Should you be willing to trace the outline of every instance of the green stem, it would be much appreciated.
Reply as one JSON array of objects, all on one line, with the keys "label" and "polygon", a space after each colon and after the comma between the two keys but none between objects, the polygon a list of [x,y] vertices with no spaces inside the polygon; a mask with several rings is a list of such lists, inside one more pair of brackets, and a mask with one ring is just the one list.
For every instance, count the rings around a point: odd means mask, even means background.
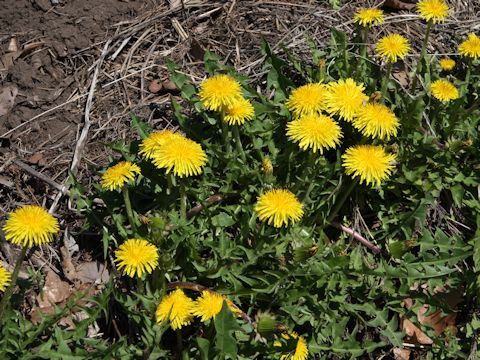
[{"label": "green stem", "polygon": [[223,111],[221,113],[220,119],[221,125],[221,129],[223,141],[225,148],[227,157],[231,152],[231,143],[228,135],[229,131],[229,130],[225,121],[224,118],[225,115]]},{"label": "green stem", "polygon": [[136,233],[137,232],[135,220],[131,204],[129,193],[127,186],[124,186],[122,190],[128,219],[132,230],[132,232]]},{"label": "green stem", "polygon": [[175,330],[176,334],[177,342],[178,358],[182,360],[187,360],[189,359],[188,354],[183,348],[182,338],[182,334],[180,329]]},{"label": "green stem", "polygon": [[472,58],[469,58],[467,67],[467,71],[465,79],[465,83],[468,90],[469,80],[470,82],[470,80],[472,64]]},{"label": "green stem", "polygon": [[435,127],[436,123],[436,120],[438,116],[438,114],[440,110],[440,102],[435,100],[433,100],[433,105],[430,110],[429,118],[430,122],[430,125],[434,132],[436,133]]},{"label": "green stem", "polygon": [[143,292],[144,294],[144,284],[141,277],[136,277],[136,285],[138,293],[142,294]]},{"label": "green stem", "polygon": [[9,301],[13,293],[21,266],[24,260],[28,246],[24,246],[21,251],[19,258],[18,258],[12,275],[10,284],[7,289],[0,303],[0,324],[5,320],[5,311],[9,303]]},{"label": "green stem", "polygon": [[365,60],[367,56],[368,36],[368,28],[366,27],[362,27],[361,30],[361,36],[363,44],[362,43],[361,50],[361,55],[362,63],[366,61]]},{"label": "green stem", "polygon": [[412,83],[411,90],[415,92],[417,84],[418,80],[418,77],[420,74],[422,70],[422,63],[425,57],[427,45],[433,22],[432,21],[428,21],[425,36],[423,41],[422,46],[420,57],[418,61],[416,69],[414,73]]},{"label": "green stem", "polygon": [[385,99],[386,92],[387,90],[387,86],[390,79],[391,73],[393,68],[393,64],[392,62],[388,62],[385,76],[382,83],[381,91],[382,99]]},{"label": "green stem", "polygon": [[235,139],[237,151],[238,154],[241,158],[245,165],[246,163],[246,156],[242,145],[239,131],[239,127],[238,125],[234,125],[233,128],[233,132]]},{"label": "green stem", "polygon": [[185,220],[186,220],[187,216],[186,217],[187,212],[186,207],[187,209],[187,200],[186,189],[185,184],[183,180],[181,180],[179,181],[180,201],[180,214],[182,219]]},{"label": "green stem", "polygon": [[344,52],[343,52],[345,68],[346,75],[348,76],[350,75],[349,71],[349,67],[347,47],[345,46]]},{"label": "green stem", "polygon": [[345,202],[357,184],[359,180],[355,179],[351,181],[351,182],[345,190],[341,193],[341,197],[336,200],[334,207],[331,212],[327,219],[327,224],[331,223],[334,219]]}]

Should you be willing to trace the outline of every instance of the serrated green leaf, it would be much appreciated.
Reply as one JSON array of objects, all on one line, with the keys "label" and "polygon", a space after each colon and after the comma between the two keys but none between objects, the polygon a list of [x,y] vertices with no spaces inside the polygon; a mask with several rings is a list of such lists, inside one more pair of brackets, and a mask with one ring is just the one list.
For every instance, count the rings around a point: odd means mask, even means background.
[{"label": "serrated green leaf", "polygon": [[220,313],[215,317],[214,322],[216,332],[215,347],[220,353],[224,355],[229,355],[233,359],[235,359],[238,351],[237,342],[233,335],[233,331],[241,330],[240,326],[238,325],[237,321],[230,310],[226,302],[224,300]]}]

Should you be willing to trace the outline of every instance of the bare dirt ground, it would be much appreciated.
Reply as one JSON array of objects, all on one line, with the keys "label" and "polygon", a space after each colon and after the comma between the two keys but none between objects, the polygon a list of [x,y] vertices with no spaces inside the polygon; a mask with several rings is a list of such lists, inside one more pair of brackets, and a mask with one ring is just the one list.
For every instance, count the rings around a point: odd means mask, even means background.
[{"label": "bare dirt ground", "polygon": [[[44,206],[61,219],[63,228],[77,228],[76,216],[68,202],[68,175],[73,173],[80,182],[87,185],[98,180],[97,173],[108,161],[109,152],[103,144],[120,139],[129,139],[136,136],[130,125],[130,113],[136,113],[154,128],[172,126],[169,110],[169,98],[177,94],[168,79],[166,61],[171,59],[198,84],[204,77],[203,56],[206,49],[217,53],[254,81],[259,80],[263,74],[260,45],[263,38],[282,56],[282,45],[308,61],[310,55],[305,38],[306,32],[322,46],[328,45],[331,27],[350,33],[353,29],[352,15],[356,7],[384,4],[384,1],[345,1],[341,9],[334,9],[325,1],[169,0],[3,0],[0,10],[0,155],[0,226],[8,213],[22,203],[36,203]],[[459,41],[469,32],[480,30],[480,3],[476,0],[451,0],[452,16],[444,24],[435,27],[429,51],[445,54],[453,54]],[[412,9],[412,0],[388,1],[386,24],[377,30],[377,37],[387,32],[397,31],[408,35],[418,53],[425,28]],[[63,273],[58,249],[54,244],[44,257],[58,274]],[[10,268],[15,264],[16,253],[0,240],[0,260]]]}]

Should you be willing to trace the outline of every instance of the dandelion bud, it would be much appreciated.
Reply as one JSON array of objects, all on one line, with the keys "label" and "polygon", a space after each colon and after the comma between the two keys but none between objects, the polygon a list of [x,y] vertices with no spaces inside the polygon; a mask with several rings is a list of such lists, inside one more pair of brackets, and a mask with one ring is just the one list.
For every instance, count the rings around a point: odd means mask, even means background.
[{"label": "dandelion bud", "polygon": [[277,322],[272,314],[264,312],[266,313],[257,314],[257,329],[260,334],[261,335],[265,337],[270,336],[276,331],[276,328]]},{"label": "dandelion bud", "polygon": [[265,158],[262,163],[262,169],[265,174],[269,175],[273,174],[273,166],[271,160],[267,158]]},{"label": "dandelion bud", "polygon": [[326,66],[326,60],[323,58],[322,58],[318,60],[318,66],[321,70],[325,68]]},{"label": "dandelion bud", "polygon": [[316,254],[318,250],[318,246],[317,245],[311,246],[307,246],[305,245],[294,249],[294,261],[300,263],[305,261]]}]

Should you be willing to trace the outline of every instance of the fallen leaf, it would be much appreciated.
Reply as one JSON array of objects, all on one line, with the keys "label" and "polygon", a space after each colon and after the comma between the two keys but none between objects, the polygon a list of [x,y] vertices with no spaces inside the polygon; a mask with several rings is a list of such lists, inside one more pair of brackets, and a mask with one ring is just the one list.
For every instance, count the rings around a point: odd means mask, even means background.
[{"label": "fallen leaf", "polygon": [[414,9],[416,5],[411,1],[413,0],[408,1],[402,0],[404,1],[398,0],[387,0],[384,2],[384,6],[395,10],[410,10]]},{"label": "fallen leaf", "polygon": [[90,261],[92,262],[87,262],[81,263],[75,267],[77,272],[76,276],[78,280],[84,283],[99,283],[103,284],[107,282],[109,278],[109,274],[104,264],[94,261]]},{"label": "fallen leaf", "polygon": [[62,281],[59,276],[52,271],[48,271],[46,275],[45,283],[41,293],[37,297],[37,301],[39,306],[44,309],[52,307],[53,304],[58,304],[67,299],[71,295],[70,289],[70,285],[66,282]]},{"label": "fallen leaf", "polygon": [[411,350],[407,349],[395,348],[393,349],[394,359],[397,360],[409,360],[411,352]]},{"label": "fallen leaf", "polygon": [[[427,304],[423,304],[417,312],[417,319],[420,324],[429,326],[433,328],[437,336],[439,336],[448,328],[452,333],[456,333],[457,329],[455,325],[456,317],[456,313],[452,312],[448,314],[443,313],[440,309],[426,315],[431,307]],[[433,343],[432,339],[425,334],[422,330],[415,325],[407,318],[401,317],[401,329],[405,332],[407,340],[417,344],[428,345]],[[453,309],[462,301],[463,289],[462,287],[448,291],[445,287],[438,287],[433,290],[435,299]],[[403,301],[403,306],[409,309],[413,306],[413,301],[410,297]],[[425,294],[428,290],[425,284],[419,287],[417,284],[416,289],[422,289]]]},{"label": "fallen leaf", "polygon": [[0,116],[6,115],[13,107],[14,105],[15,99],[18,93],[18,88],[14,85],[7,85],[0,88]]},{"label": "fallen leaf", "polygon": [[409,320],[407,318],[401,317],[401,330],[405,332],[406,339],[410,342],[417,344],[428,345],[432,344],[433,340],[429,337],[420,329]]}]

